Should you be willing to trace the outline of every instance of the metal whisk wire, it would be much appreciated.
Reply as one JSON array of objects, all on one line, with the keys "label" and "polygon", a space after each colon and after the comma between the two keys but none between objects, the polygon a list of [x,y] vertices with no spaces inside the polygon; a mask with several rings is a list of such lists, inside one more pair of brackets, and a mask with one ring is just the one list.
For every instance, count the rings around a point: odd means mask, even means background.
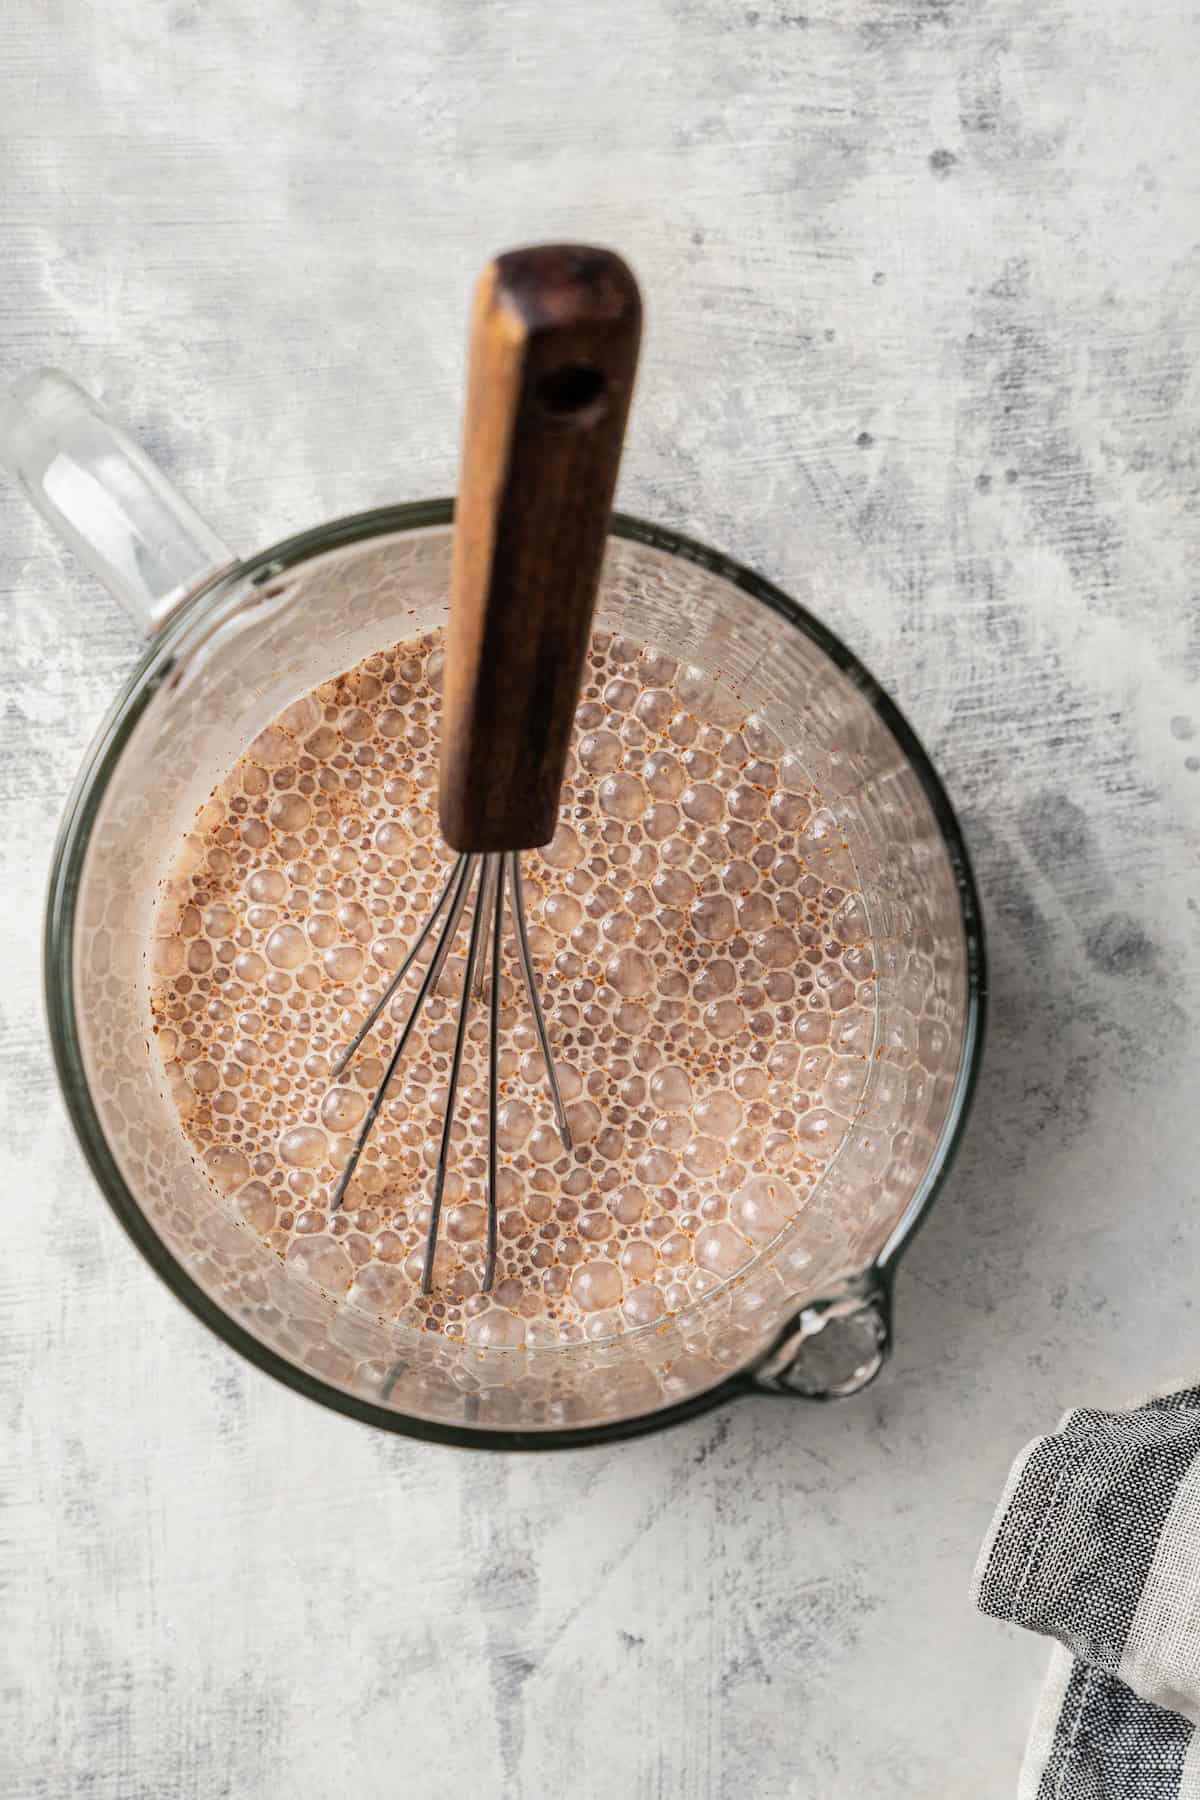
[{"label": "metal whisk wire", "polygon": [[428,918],[402,964],[332,1069],[335,1076],[342,1074],[391,1001],[444,914],[445,918],[435,949],[342,1172],[332,1201],[331,1215],[338,1212],[426,1002],[435,991],[474,886],[475,898],[457,1019],[423,1263],[421,1291],[428,1296],[432,1289],[435,1256],[456,1111],[460,1076],[473,1000],[484,991],[490,949],[486,1246],[482,1292],[494,1285],[498,1244],[497,1144],[500,1008],[504,898],[507,885],[520,965],[535,1025],[557,1128],[565,1151],[572,1142],[534,974],[517,853],[461,854],[456,860]]}]

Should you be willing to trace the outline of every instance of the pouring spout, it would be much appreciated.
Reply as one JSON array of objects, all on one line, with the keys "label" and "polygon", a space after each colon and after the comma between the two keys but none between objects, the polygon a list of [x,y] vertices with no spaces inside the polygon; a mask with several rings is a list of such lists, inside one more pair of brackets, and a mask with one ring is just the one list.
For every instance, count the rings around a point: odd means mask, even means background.
[{"label": "pouring spout", "polygon": [[821,1299],[807,1304],[783,1330],[770,1350],[748,1374],[749,1391],[822,1399],[842,1398],[860,1392],[879,1374],[891,1348],[891,1300],[885,1275],[875,1269],[847,1277]]}]

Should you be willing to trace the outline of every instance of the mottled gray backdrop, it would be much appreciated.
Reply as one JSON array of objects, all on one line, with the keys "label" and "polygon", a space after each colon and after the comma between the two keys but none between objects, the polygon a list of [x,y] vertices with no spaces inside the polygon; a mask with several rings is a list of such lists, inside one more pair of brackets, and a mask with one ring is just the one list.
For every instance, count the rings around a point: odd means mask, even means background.
[{"label": "mottled gray backdrop", "polygon": [[995,1003],[986,1083],[959,1171],[900,1274],[897,1357],[877,1388],[839,1410],[759,1401],[636,1446],[542,1460],[485,1459],[381,1438],[278,1389],[207,1335],[142,1266],[94,1192],[55,1095],[39,1004],[38,917],[55,822],[83,747],[138,651],[135,632],[6,487],[0,493],[4,1234],[0,1257],[4,1536],[0,1778],[5,1796],[278,1800],[339,1794],[643,1800],[1010,1796],[1043,1657],[1038,1645],[972,1616],[966,1597],[973,1556],[1013,1452],[1071,1401],[1106,1402],[1200,1370],[1195,1009],[1200,778],[1198,55],[1178,0],[651,0],[8,0],[0,25],[0,379],[52,360],[103,394],[232,544],[249,548],[332,514],[452,487],[468,284],[490,251],[529,237],[595,237],[627,252],[647,290],[648,336],[622,501],[726,548],[813,603],[885,679],[935,754],[965,815],[990,917]]}]

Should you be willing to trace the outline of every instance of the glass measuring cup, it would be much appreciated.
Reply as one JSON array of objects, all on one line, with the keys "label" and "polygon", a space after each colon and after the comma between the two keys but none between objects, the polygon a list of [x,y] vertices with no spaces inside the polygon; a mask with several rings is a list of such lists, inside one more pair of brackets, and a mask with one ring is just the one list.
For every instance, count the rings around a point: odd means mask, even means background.
[{"label": "glass measuring cup", "polygon": [[444,622],[451,536],[449,500],[387,508],[326,524],[242,561],[233,556],[91,400],[61,375],[44,371],[19,386],[0,415],[0,450],[40,511],[152,634],[147,651],[89,751],[64,819],[53,868],[46,929],[46,997],[54,1051],[71,1117],[102,1190],[137,1245],[183,1301],[242,1354],[322,1403],[385,1428],[445,1441],[513,1448],[579,1443],[652,1429],[743,1393],[846,1394],[875,1375],[888,1350],[890,1278],[900,1249],[932,1199],[961,1130],[980,1052],[984,979],[977,901],[961,837],[942,787],[910,729],[853,656],[818,622],[768,583],[696,543],[622,515],[613,521],[596,623],[669,650],[722,682],[805,756],[812,778],[839,820],[828,868],[849,857],[869,915],[879,995],[864,1089],[848,1136],[800,1217],[734,1278],[666,1322],[605,1342],[518,1349],[470,1346],[372,1317],[278,1261],[195,1164],[150,1045],[148,963],[157,891],[200,804],[246,744],[291,700],[371,653]]}]

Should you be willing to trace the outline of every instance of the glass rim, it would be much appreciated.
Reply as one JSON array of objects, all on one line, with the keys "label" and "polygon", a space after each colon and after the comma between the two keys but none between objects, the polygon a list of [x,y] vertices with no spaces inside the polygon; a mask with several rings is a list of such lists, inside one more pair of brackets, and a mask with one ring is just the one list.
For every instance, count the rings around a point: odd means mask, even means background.
[{"label": "glass rim", "polygon": [[[74,1000],[74,935],[76,907],[90,835],[109,780],[153,695],[172,672],[187,634],[217,613],[222,599],[269,582],[322,554],[373,538],[452,524],[454,501],[441,498],[352,513],[291,536],[213,576],[187,598],[146,649],[92,740],[65,807],[52,858],[44,932],[43,981],[47,1020],[57,1073],[73,1129],[103,1196],[142,1256],[187,1309],[244,1359],[307,1398],[369,1425],[418,1440],[452,1446],[512,1451],[576,1448],[634,1438],[694,1418],[741,1394],[758,1392],[752,1371],[773,1353],[774,1343],[750,1364],[682,1402],[604,1424],[543,1430],[516,1430],[440,1424],[357,1397],[286,1359],[225,1312],[186,1271],[150,1222],[122,1175],[94,1107],[84,1066]],[[941,1191],[962,1138],[982,1059],[987,992],[985,939],[976,883],[962,830],[942,780],[907,718],[862,662],[830,628],[781,589],[736,560],[682,533],[622,512],[613,512],[608,534],[668,553],[727,580],[811,640],[862,695],[903,752],[929,804],[956,882],[964,944],[966,997],[959,1065],[947,1113],[924,1178],[875,1260],[865,1267],[889,1285],[898,1258]],[[794,1329],[789,1320],[775,1343]]]}]

